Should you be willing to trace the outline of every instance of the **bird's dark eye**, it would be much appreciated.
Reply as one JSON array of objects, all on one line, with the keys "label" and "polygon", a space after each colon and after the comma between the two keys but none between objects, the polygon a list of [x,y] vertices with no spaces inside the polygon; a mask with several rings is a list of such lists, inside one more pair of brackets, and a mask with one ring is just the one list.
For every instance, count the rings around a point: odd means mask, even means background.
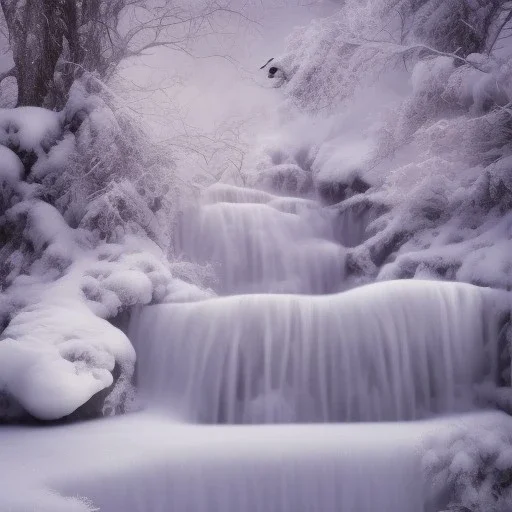
[{"label": "bird's dark eye", "polygon": [[275,74],[278,70],[278,68],[276,67],[271,67],[269,70],[269,74]]}]

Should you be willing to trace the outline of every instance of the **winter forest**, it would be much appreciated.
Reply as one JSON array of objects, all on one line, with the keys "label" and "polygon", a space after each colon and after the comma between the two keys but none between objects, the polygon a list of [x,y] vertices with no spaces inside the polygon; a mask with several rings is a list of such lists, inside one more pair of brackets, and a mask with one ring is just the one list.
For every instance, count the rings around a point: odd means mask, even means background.
[{"label": "winter forest", "polygon": [[512,1],[501,0],[0,0],[0,512],[512,512]]}]

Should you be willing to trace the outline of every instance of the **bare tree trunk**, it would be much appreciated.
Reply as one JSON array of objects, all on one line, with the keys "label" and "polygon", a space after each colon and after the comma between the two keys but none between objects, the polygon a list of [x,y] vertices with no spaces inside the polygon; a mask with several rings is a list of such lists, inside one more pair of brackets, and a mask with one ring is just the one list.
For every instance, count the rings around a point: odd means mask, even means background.
[{"label": "bare tree trunk", "polygon": [[[141,55],[157,47],[164,47],[179,51],[186,51],[186,41],[208,33],[212,28],[211,20],[228,12],[231,16],[236,11],[217,5],[216,0],[205,0],[205,6],[196,12],[180,6],[173,0],[162,0],[157,7],[148,8],[148,0],[0,0],[0,4],[7,26],[14,62],[14,69],[0,76],[0,82],[8,76],[15,76],[18,84],[18,106],[41,106],[54,109],[62,108],[75,79],[83,73],[94,73],[103,78],[109,77],[123,59]],[[123,11],[131,16],[132,27],[121,23]]]},{"label": "bare tree trunk", "polygon": [[52,84],[55,67],[62,50],[62,26],[60,22],[61,4],[60,0],[28,0],[24,3],[13,0],[0,0],[9,31],[17,76],[18,88],[18,106],[42,106]]}]

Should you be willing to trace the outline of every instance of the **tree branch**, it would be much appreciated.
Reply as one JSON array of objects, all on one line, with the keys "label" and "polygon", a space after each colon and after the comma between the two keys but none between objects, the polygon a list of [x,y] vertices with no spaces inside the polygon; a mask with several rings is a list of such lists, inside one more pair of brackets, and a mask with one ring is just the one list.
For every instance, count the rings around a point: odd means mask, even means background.
[{"label": "tree branch", "polygon": [[17,71],[15,67],[13,66],[12,68],[7,71],[0,73],[0,83],[7,78],[12,77],[17,78]]},{"label": "tree branch", "polygon": [[506,26],[512,19],[512,9],[511,9],[503,22],[498,29],[494,37],[491,41],[489,47],[488,52],[489,56],[492,52],[496,44],[499,39],[502,32]]}]

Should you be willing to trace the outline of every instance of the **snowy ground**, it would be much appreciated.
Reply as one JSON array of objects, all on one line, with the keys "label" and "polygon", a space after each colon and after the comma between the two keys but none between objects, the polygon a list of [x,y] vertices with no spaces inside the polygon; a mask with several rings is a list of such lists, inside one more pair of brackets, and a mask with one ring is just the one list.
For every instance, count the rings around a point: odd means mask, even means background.
[{"label": "snowy ground", "polygon": [[465,427],[491,423],[495,425],[511,420],[496,412],[417,423],[393,424],[352,424],[325,426],[208,427],[179,424],[167,417],[141,413],[122,417],[66,426],[11,428],[0,429],[0,474],[0,505],[3,512],[81,512],[89,509],[84,502],[72,501],[48,493],[50,489],[64,496],[87,496],[103,512],[137,512],[164,510],[195,512],[277,511],[282,512],[316,511],[333,512],[343,503],[342,510],[357,510],[361,512],[420,512],[424,508],[421,469],[421,447],[430,437],[457,431]]}]

